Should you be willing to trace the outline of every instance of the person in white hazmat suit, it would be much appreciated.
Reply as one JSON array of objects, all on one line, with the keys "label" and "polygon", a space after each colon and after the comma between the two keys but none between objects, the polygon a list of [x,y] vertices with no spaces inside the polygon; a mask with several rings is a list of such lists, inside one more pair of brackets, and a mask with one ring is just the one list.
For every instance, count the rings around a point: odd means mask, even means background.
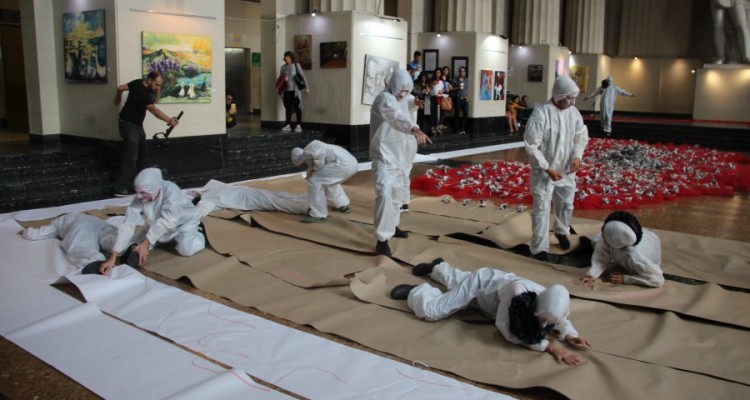
[{"label": "person in white hazmat suit", "polygon": [[[127,250],[138,255],[138,266],[143,265],[146,261],[150,250],[159,243],[176,241],[176,252],[182,256],[191,256],[205,248],[205,236],[200,230],[200,212],[192,203],[192,198],[185,193],[174,183],[163,179],[161,170],[154,168],[146,168],[138,173],[134,181],[136,195],[126,212],[124,223],[120,226],[115,244],[109,258],[103,263],[102,268],[111,268],[114,264],[116,257]],[[139,234],[135,235],[135,229],[145,219],[145,224]]]},{"label": "person in white hazmat suit", "polygon": [[267,211],[276,211],[302,215],[307,214],[309,208],[308,195],[304,194],[297,195],[284,192],[277,192],[249,187],[222,184],[221,186],[213,187],[201,192],[187,193],[194,197],[193,202],[199,211],[201,218],[218,209],[227,208],[248,211],[258,210]]},{"label": "person in white hazmat suit", "polygon": [[613,128],[611,128],[615,102],[618,95],[622,96],[635,97],[633,94],[613,84],[611,76],[608,76],[596,90],[584,98],[584,101],[597,96],[601,94],[600,111],[601,115],[600,120],[601,128],[605,133],[610,134]]},{"label": "person in white hazmat suit", "polygon": [[408,97],[413,87],[413,82],[407,71],[397,70],[392,74],[387,87],[375,99],[371,107],[370,124],[370,149],[376,194],[374,215],[375,235],[377,242],[375,251],[390,257],[391,251],[387,240],[394,236],[402,238],[409,236],[398,228],[400,217],[400,206],[405,197],[403,193],[404,188],[405,164],[413,162],[413,155],[410,159],[409,141],[415,138],[418,145],[424,145],[432,142],[413,120],[407,104]]},{"label": "person in white hazmat suit", "polygon": [[[401,197],[400,205],[400,212],[405,213],[409,212],[410,197],[410,176],[414,161],[418,148],[416,137],[411,136],[407,136],[405,155],[403,162],[403,189],[400,193]],[[412,94],[408,94],[402,103],[407,107],[406,111],[410,113],[413,123],[416,124],[417,120],[417,110],[424,107],[424,101],[416,99]]]},{"label": "person in white hazmat suit", "polygon": [[507,341],[540,352],[548,352],[559,362],[574,366],[582,363],[576,354],[554,344],[545,337],[554,331],[569,345],[580,350],[588,350],[591,346],[588,341],[579,337],[578,333],[569,320],[569,292],[564,286],[556,284],[546,288],[530,280],[493,268],[485,267],[472,272],[463,271],[452,266],[441,258],[429,263],[420,264],[413,268],[412,273],[418,276],[428,275],[434,280],[446,286],[449,292],[443,293],[428,283],[417,285],[402,284],[394,287],[391,292],[391,297],[398,300],[406,299],[409,307],[417,317],[433,322],[446,318],[461,310],[471,306],[477,306],[482,313],[495,320],[495,325]]},{"label": "person in white hazmat suit", "polygon": [[606,218],[601,231],[592,240],[594,247],[590,268],[585,276],[580,279],[585,283],[592,283],[608,269],[617,270],[608,274],[609,282],[616,284],[630,284],[656,288],[664,285],[664,279],[661,267],[661,248],[660,241],[657,235],[647,229],[643,229],[635,216],[623,211],[617,211],[612,213]]},{"label": "person in white hazmat suit", "polygon": [[580,113],[574,106],[579,90],[574,81],[564,74],[554,81],[551,99],[535,109],[528,121],[524,136],[525,146],[531,168],[529,186],[533,198],[532,215],[532,238],[530,246],[531,254],[538,259],[548,262],[550,209],[550,202],[554,202],[554,232],[563,250],[571,247],[568,238],[576,188],[575,174],[579,168],[583,153],[588,142],[588,132]]},{"label": "person in white hazmat suit", "polygon": [[291,161],[296,167],[305,164],[307,168],[306,179],[308,183],[309,215],[300,221],[304,223],[324,222],[328,216],[327,200],[331,202],[333,210],[342,213],[351,213],[349,206],[350,201],[341,184],[357,172],[358,164],[357,159],[345,149],[339,146],[322,142],[314,139],[303,149],[295,146],[291,153]]},{"label": "person in white hazmat suit", "polygon": [[25,239],[37,241],[45,239],[56,238],[61,240],[61,247],[68,261],[76,268],[81,269],[83,273],[96,273],[109,274],[109,269],[103,270],[100,264],[108,258],[104,254],[109,254],[113,248],[117,237],[118,228],[106,221],[91,215],[79,213],[70,213],[58,217],[49,224],[37,228],[29,227],[20,232]]}]

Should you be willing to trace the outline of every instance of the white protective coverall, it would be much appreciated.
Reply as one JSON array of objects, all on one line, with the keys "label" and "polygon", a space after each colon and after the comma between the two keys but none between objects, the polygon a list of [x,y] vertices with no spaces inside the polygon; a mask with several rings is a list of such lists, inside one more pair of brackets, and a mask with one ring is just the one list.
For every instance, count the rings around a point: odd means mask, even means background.
[{"label": "white protective coverall", "polygon": [[357,159],[345,149],[339,146],[322,142],[314,139],[304,149],[296,148],[292,151],[292,163],[298,166],[307,163],[309,205],[310,211],[309,216],[316,218],[328,218],[327,198],[335,209],[350,205],[350,201],[341,184],[357,172],[358,164]]},{"label": "white protective coverall", "polygon": [[[408,135],[406,141],[407,147],[405,153],[405,157],[403,161],[404,188],[399,195],[401,195],[400,204],[402,205],[410,203],[410,175],[415,157],[418,149],[418,144],[415,136],[411,135]],[[403,101],[398,103],[404,103],[407,107],[406,111],[410,113],[413,123],[416,124],[418,107],[415,101],[417,99],[409,93]]]},{"label": "white protective coverall", "polygon": [[308,196],[304,194],[297,195],[284,192],[278,192],[242,186],[223,185],[223,186],[208,189],[201,194],[201,200],[196,206],[202,218],[218,208],[227,208],[248,211],[258,210],[269,211],[278,211],[293,214],[298,214],[302,215],[307,214],[308,208]]},{"label": "white protective coverall", "polygon": [[611,133],[612,115],[613,117],[614,106],[617,95],[626,96],[632,96],[632,94],[618,86],[615,86],[610,75],[606,79],[610,83],[608,87],[599,86],[596,90],[586,97],[586,99],[595,97],[601,95],[600,107],[601,111],[601,119],[600,123],[603,131],[607,133]]},{"label": "white protective coverall", "polygon": [[[510,331],[509,308],[514,297],[527,292],[541,293],[545,291],[544,287],[532,281],[495,268],[485,267],[470,273],[453,267],[447,261],[436,265],[430,275],[431,278],[447,287],[449,291],[445,293],[427,283],[423,283],[411,290],[407,299],[407,304],[417,317],[430,321],[441,320],[467,307],[475,299],[480,310],[489,317],[495,319],[495,325],[507,341],[541,352],[547,348],[549,341],[545,339],[538,343],[531,345],[522,341]],[[558,313],[555,329],[562,339],[569,335],[577,337],[578,333],[568,319],[566,302],[565,310]]]},{"label": "white protective coverall", "polygon": [[392,74],[388,87],[376,97],[371,107],[370,132],[370,155],[372,163],[376,196],[374,214],[375,236],[378,241],[386,241],[393,236],[400,220],[400,206],[408,194],[403,193],[406,186],[405,178],[409,172],[404,169],[407,163],[412,164],[414,157],[409,143],[417,141],[411,129],[419,126],[412,120],[407,96],[399,100],[397,94],[402,91],[412,92],[413,82],[405,70],[397,70]]},{"label": "white protective coverall", "polygon": [[[169,181],[164,181],[160,170],[155,168],[148,168],[141,171],[136,177],[134,181],[136,192],[144,192],[149,194],[153,197],[152,201],[144,201],[138,193],[127,209],[124,223],[120,226],[114,249],[119,255],[132,244],[136,244],[148,239],[151,248],[157,244],[173,240],[177,242],[176,249],[179,255],[190,256],[205,248],[205,236],[199,231],[200,217],[199,211],[192,203],[192,198],[186,194],[175,184]],[[133,239],[135,229],[145,218],[145,225],[135,239]]]},{"label": "white protective coverall", "polygon": [[624,283],[652,287],[661,287],[664,283],[664,278],[660,267],[661,261],[661,249],[660,240],[657,235],[646,229],[642,229],[642,236],[641,241],[634,245],[617,248],[608,244],[611,240],[603,241],[603,234],[599,233],[592,238],[594,249],[591,262],[591,267],[586,274],[595,279],[602,275],[608,268],[617,267],[624,269],[623,279]]},{"label": "white protective coverall", "polygon": [[[533,255],[549,250],[549,229],[550,201],[554,201],[554,212],[555,218],[554,233],[568,236],[569,232],[569,225],[573,210],[573,202],[576,189],[575,172],[570,172],[571,161],[575,158],[582,159],[584,150],[588,142],[588,132],[579,111],[573,105],[563,110],[559,109],[551,100],[538,107],[536,107],[528,121],[524,135],[525,147],[529,157],[530,170],[530,188],[533,199],[532,216],[532,238],[530,250]],[[556,78],[552,95],[555,100],[578,94],[579,90],[576,84],[566,75]],[[555,182],[545,171],[549,168],[553,169],[562,174],[563,178]]]},{"label": "white protective coverall", "polygon": [[72,265],[77,268],[82,268],[93,262],[106,260],[104,253],[109,253],[113,248],[117,235],[118,229],[113,225],[92,215],[77,213],[70,213],[57,218],[49,224],[36,228],[26,228],[21,235],[28,240],[39,240],[51,238],[57,238],[61,240],[61,248]]}]

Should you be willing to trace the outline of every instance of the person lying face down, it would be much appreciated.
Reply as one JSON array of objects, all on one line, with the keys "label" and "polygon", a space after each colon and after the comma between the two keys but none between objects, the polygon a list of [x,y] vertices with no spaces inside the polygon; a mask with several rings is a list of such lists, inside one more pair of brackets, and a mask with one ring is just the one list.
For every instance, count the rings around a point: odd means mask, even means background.
[{"label": "person lying face down", "polygon": [[391,292],[391,298],[406,300],[409,307],[417,317],[430,321],[441,320],[469,306],[475,300],[480,310],[489,317],[495,319],[495,325],[506,340],[536,351],[549,353],[559,362],[574,366],[581,364],[582,360],[574,353],[563,348],[546,339],[548,334],[555,332],[569,345],[580,350],[587,350],[592,346],[579,336],[569,319],[569,293],[565,287],[557,284],[546,288],[530,280],[493,268],[485,267],[472,272],[463,271],[453,267],[443,259],[439,258],[430,263],[420,264],[413,268],[412,273],[418,276],[428,275],[433,279],[450,289],[445,293],[427,283],[416,286],[404,284],[394,287]]},{"label": "person lying face down", "polygon": [[664,283],[664,277],[660,266],[661,262],[661,248],[660,241],[657,235],[647,229],[643,229],[635,216],[623,211],[617,211],[610,214],[606,219],[601,231],[592,240],[594,247],[590,268],[585,276],[580,279],[586,283],[592,283],[606,271],[612,269],[625,271],[613,271],[608,274],[609,282],[617,284],[631,284],[649,287],[661,287]]},{"label": "person lying face down", "polygon": [[307,213],[309,207],[308,196],[304,194],[296,195],[283,192],[278,192],[242,186],[223,185],[217,187],[213,187],[201,192],[193,191],[187,193],[193,198],[192,202],[196,205],[201,217],[205,216],[218,209],[226,208],[247,211],[259,210],[264,211],[275,211],[303,215]]},{"label": "person lying face down", "polygon": [[[111,268],[102,268],[102,263],[108,257],[104,256],[112,251],[117,235],[118,228],[104,220],[91,215],[79,213],[70,213],[58,217],[49,224],[36,228],[31,227],[23,230],[19,233],[26,239],[34,241],[55,238],[61,240],[60,246],[69,262],[83,273],[96,273],[108,275]],[[123,259],[123,263],[128,261]]]}]

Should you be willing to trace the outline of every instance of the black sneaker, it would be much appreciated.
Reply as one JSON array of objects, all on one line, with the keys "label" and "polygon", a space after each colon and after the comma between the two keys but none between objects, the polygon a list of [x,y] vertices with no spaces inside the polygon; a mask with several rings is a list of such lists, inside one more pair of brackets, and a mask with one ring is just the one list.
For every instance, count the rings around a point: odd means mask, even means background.
[{"label": "black sneaker", "polygon": [[375,249],[378,254],[384,255],[390,257],[391,257],[392,254],[387,240],[385,241],[378,241]]},{"label": "black sneaker", "polygon": [[402,204],[400,208],[400,212],[403,213],[407,213],[411,210],[409,210],[409,205],[407,204]]},{"label": "black sneaker", "polygon": [[131,245],[121,254],[119,260],[119,264],[126,264],[132,267],[139,267],[139,257],[138,253],[132,251],[132,248],[136,245]]},{"label": "black sneaker", "polygon": [[102,264],[103,264],[103,261],[95,261],[87,265],[81,270],[81,274],[97,274],[101,275],[100,269]]},{"label": "black sneaker", "polygon": [[416,285],[400,284],[393,288],[390,294],[391,298],[395,300],[406,300],[408,297],[412,289],[416,287]]},{"label": "black sneaker", "polygon": [[421,263],[416,266],[412,269],[412,274],[416,276],[424,276],[428,275],[433,271],[435,266],[445,261],[441,258],[438,258],[429,263]]},{"label": "black sneaker", "polygon": [[558,239],[560,247],[565,250],[569,250],[571,245],[567,235],[555,234],[555,237]]},{"label": "black sneaker", "polygon": [[403,231],[397,227],[395,229],[394,237],[399,238],[408,238],[408,236],[409,236],[407,232]]}]

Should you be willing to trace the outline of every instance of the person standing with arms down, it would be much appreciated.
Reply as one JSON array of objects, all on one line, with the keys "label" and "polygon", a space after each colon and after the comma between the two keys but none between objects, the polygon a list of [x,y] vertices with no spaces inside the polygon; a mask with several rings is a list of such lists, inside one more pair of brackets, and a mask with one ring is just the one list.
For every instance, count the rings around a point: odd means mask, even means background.
[{"label": "person standing with arms down", "polygon": [[601,94],[602,98],[600,103],[601,115],[601,121],[600,121],[602,129],[605,133],[610,134],[615,101],[617,95],[635,97],[634,95],[618,86],[613,84],[611,76],[609,76],[604,80],[602,81],[602,85],[589,95],[584,98],[584,101],[597,96]]},{"label": "person standing with arms down", "polygon": [[525,146],[531,168],[529,186],[533,198],[532,217],[532,237],[530,250],[534,258],[548,262],[550,207],[550,202],[554,202],[554,233],[563,249],[569,249],[570,220],[573,210],[573,203],[576,190],[575,172],[579,169],[584,150],[588,142],[588,132],[580,113],[574,105],[580,90],[575,82],[564,74],[555,80],[550,100],[534,110],[528,122],[524,135]]},{"label": "person standing with arms down", "polygon": [[[424,145],[432,142],[413,120],[412,115],[405,104],[413,96],[409,96],[414,83],[406,70],[397,70],[392,74],[388,86],[375,99],[371,107],[370,124],[370,148],[376,196],[375,200],[374,221],[376,243],[376,252],[388,256],[392,256],[388,241],[392,237],[404,238],[409,235],[398,228],[400,217],[400,207],[403,196],[399,192],[404,188],[404,163],[408,158],[408,140],[416,139],[417,145]],[[414,101],[419,106],[424,106],[422,101]]]},{"label": "person standing with arms down", "polygon": [[342,213],[350,213],[350,201],[341,184],[357,172],[358,164],[357,159],[345,149],[339,146],[322,142],[314,139],[303,149],[299,147],[292,149],[291,155],[292,163],[297,166],[305,165],[307,169],[308,192],[310,212],[308,216],[300,220],[304,223],[313,223],[326,221],[328,215],[327,198],[332,204],[333,210]]},{"label": "person standing with arms down", "polygon": [[[114,102],[118,107],[121,102],[122,94],[127,90],[129,94],[122,109],[119,114],[119,132],[123,140],[123,146],[120,170],[114,186],[114,195],[120,197],[134,194],[132,187],[133,178],[144,166],[144,160],[146,149],[146,136],[143,126],[146,110],[150,112],[157,118],[174,127],[179,124],[178,119],[167,115],[154,105],[158,101],[159,93],[163,83],[163,78],[160,72],[154,71],[149,73],[145,79],[138,79],[118,86]],[[156,101],[153,95],[156,94]]]},{"label": "person standing with arms down", "polygon": [[287,132],[292,131],[291,124],[291,115],[293,111],[296,114],[297,124],[293,132],[302,132],[301,121],[302,123],[302,96],[301,92],[302,88],[298,85],[296,76],[299,74],[305,86],[304,90],[309,94],[309,84],[299,64],[296,62],[294,53],[288,51],[284,53],[283,59],[285,64],[281,66],[280,73],[280,77],[284,77],[286,81],[286,87],[282,94],[283,103],[285,108],[285,125],[281,130]]}]

